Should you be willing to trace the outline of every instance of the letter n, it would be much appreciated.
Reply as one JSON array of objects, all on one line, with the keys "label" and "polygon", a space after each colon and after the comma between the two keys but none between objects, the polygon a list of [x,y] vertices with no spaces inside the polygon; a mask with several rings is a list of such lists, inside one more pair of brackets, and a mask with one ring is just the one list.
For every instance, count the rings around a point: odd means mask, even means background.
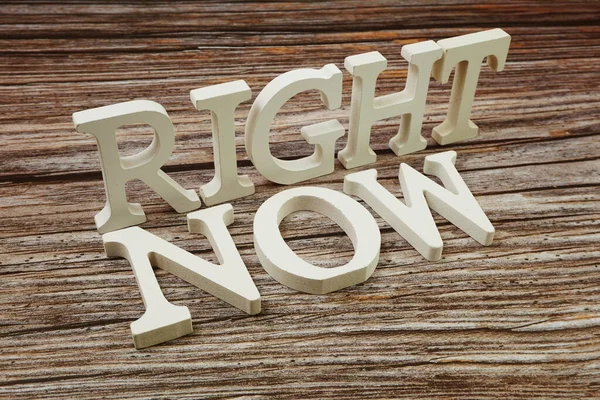
[{"label": "letter n", "polygon": [[146,307],[144,315],[130,325],[135,347],[139,349],[177,338],[192,332],[191,316],[187,307],[173,305],[164,296],[151,267],[156,266],[169,272],[221,299],[249,314],[259,314],[261,306],[260,295],[245,266],[226,227],[233,222],[233,209],[229,203],[188,214],[188,227],[190,232],[197,232],[207,236],[221,265],[216,265],[200,258],[138,227],[132,227],[104,234],[103,239],[106,252],[109,257],[125,257],[131,265]]}]

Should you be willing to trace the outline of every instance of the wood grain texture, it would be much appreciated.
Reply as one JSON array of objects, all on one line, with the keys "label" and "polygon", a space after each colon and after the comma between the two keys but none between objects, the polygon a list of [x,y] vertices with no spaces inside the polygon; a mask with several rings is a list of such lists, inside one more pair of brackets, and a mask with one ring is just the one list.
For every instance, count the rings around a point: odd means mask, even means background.
[{"label": "wood grain texture", "polygon": [[[1,2],[0,13],[0,398],[255,398],[600,399],[600,25],[600,3],[589,1],[355,1],[337,2],[177,2],[167,3]],[[236,220],[229,229],[263,297],[263,313],[251,317],[166,272],[155,271],[168,300],[191,310],[195,332],[190,336],[137,352],[130,341],[129,324],[145,310],[127,261],[106,258],[92,219],[105,201],[96,146],[93,137],[76,133],[70,120],[72,112],[133,99],[152,99],[164,105],[176,125],[176,149],[165,170],[187,188],[197,188],[213,176],[209,114],[195,111],[189,99],[190,89],[244,78],[256,95],[272,78],[291,69],[335,63],[341,67],[346,56],[377,49],[389,60],[389,69],[378,79],[379,94],[402,90],[407,68],[400,56],[401,45],[431,39],[435,40],[494,27],[504,28],[513,37],[505,72],[482,71],[472,116],[482,136],[442,148],[430,139],[431,130],[445,115],[451,85],[431,84],[423,131],[430,144],[425,151],[398,158],[387,147],[388,139],[397,131],[398,119],[385,120],[374,127],[372,144],[377,153],[380,182],[398,195],[397,165],[403,161],[420,170],[426,155],[449,149],[458,151],[457,168],[498,230],[493,245],[485,248],[436,215],[445,247],[443,260],[429,263],[377,216],[382,233],[381,261],[373,276],[363,284],[323,296],[302,294],[276,283],[261,267],[254,252],[251,228],[255,211],[268,197],[284,189],[260,177],[243,152],[243,127],[251,102],[243,104],[237,112],[239,165],[256,183],[257,194],[233,202]],[[352,243],[331,220],[311,213],[297,213],[284,220],[281,231],[291,247],[307,260],[325,266],[344,264],[352,255]],[[299,135],[300,126],[336,117],[347,127],[352,78],[345,72],[343,107],[328,112],[314,93],[297,96],[276,119],[272,140],[275,155],[286,158],[305,156],[313,150]],[[216,261],[206,238],[186,232],[185,219],[140,182],[131,183],[131,199],[142,202],[149,220],[142,227],[198,255]],[[123,152],[136,152],[150,142],[149,130],[134,127],[120,132]],[[337,163],[335,173],[306,183],[341,190],[345,170]]]}]

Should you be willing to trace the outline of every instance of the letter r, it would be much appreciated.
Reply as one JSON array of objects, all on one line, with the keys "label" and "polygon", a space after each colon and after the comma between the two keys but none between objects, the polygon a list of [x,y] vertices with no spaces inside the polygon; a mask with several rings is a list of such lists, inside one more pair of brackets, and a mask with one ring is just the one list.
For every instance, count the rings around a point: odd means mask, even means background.
[{"label": "letter r", "polygon": [[[107,199],[106,206],[95,217],[96,226],[100,234],[146,222],[145,215],[140,204],[127,202],[125,184],[132,179],[140,179],[154,190],[178,212],[187,212],[198,208],[201,204],[197,194],[192,190],[186,190],[167,175],[160,169],[170,156],[174,145],[174,129],[166,110],[155,101],[137,100],[73,113],[73,122],[78,132],[91,134],[96,137],[100,155]],[[148,124],[156,131],[153,140],[149,147],[135,155],[124,157],[120,157],[115,132],[120,127],[129,124]]]}]

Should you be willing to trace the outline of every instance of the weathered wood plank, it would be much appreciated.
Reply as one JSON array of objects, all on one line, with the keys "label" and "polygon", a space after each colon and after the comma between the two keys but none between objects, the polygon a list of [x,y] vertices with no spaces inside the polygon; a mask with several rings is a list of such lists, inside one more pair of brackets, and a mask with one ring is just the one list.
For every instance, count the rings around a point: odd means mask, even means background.
[{"label": "weathered wood plank", "polygon": [[[231,2],[209,1],[198,4],[183,2],[175,2],[167,4],[115,4],[107,1],[84,4],[77,2],[52,3],[51,8],[45,3],[24,5],[8,1],[1,11],[7,23],[1,33],[11,38],[95,37],[135,36],[152,34],[166,36],[202,32],[234,32],[251,30],[255,32],[280,32],[369,31],[391,28],[395,29],[418,28],[480,26],[531,26],[533,20],[536,26],[575,25],[579,26],[596,25],[600,8],[597,4],[581,1],[567,1],[559,3],[552,3],[533,1],[506,1],[500,4],[492,1],[465,1],[458,4],[454,1],[379,1],[375,3],[355,0],[342,2],[329,1],[308,3],[283,2]],[[26,23],[27,29],[10,29]],[[49,21],[48,15],[55,17]]]}]

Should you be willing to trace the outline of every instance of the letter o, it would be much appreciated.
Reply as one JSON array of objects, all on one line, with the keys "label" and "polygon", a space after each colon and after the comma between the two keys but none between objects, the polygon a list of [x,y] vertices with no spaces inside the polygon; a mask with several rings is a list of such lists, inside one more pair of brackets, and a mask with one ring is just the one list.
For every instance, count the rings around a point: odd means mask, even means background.
[{"label": "letter o", "polygon": [[[269,275],[282,284],[289,287],[306,293],[323,294],[361,283],[367,280],[376,268],[379,258],[381,237],[378,225],[369,211],[349,196],[331,189],[315,187],[300,187],[286,190],[274,195],[263,203],[257,212],[254,221],[254,244],[260,262]],[[351,239],[355,252],[353,257],[347,264],[332,268],[317,267],[305,261],[292,251],[281,235],[279,225],[286,216],[297,211],[312,211],[325,215],[338,224]]]}]

